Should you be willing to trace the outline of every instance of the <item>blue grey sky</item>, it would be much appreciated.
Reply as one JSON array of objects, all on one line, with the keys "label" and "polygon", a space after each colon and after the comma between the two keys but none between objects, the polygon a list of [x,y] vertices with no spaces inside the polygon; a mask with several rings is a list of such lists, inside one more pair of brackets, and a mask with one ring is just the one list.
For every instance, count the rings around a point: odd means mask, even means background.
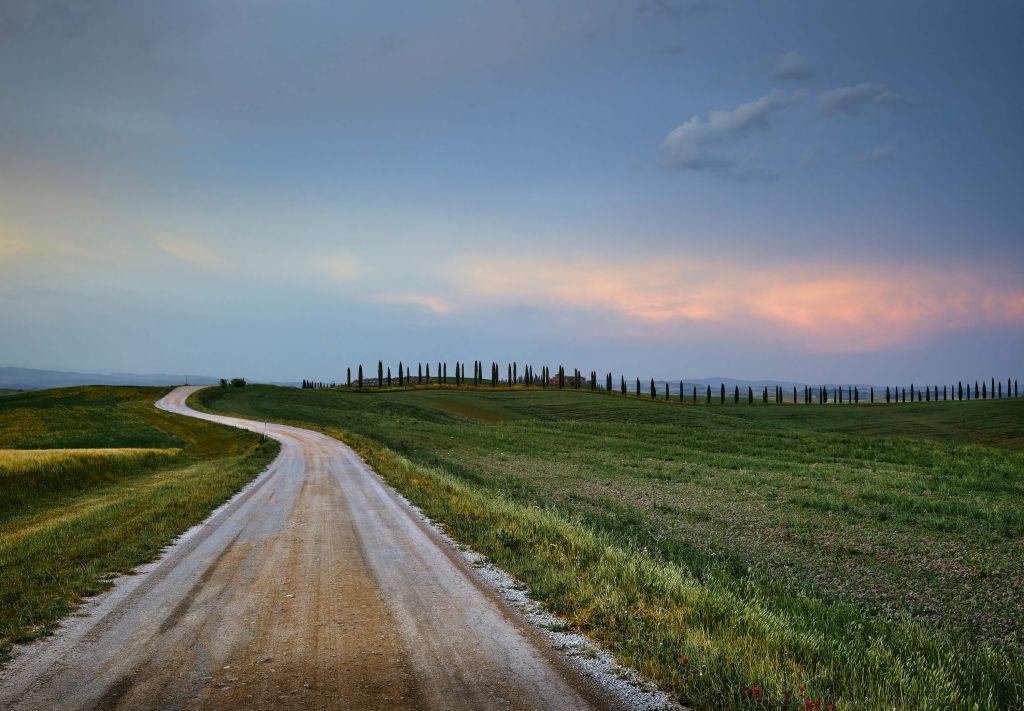
[{"label": "blue grey sky", "polygon": [[1018,2],[774,2],[637,0],[629,2],[60,2],[9,0],[0,6],[0,334],[0,364],[86,369],[241,374],[257,379],[340,378],[345,366],[384,360],[517,360],[668,378],[705,376],[882,382],[1024,375],[1024,5]]}]

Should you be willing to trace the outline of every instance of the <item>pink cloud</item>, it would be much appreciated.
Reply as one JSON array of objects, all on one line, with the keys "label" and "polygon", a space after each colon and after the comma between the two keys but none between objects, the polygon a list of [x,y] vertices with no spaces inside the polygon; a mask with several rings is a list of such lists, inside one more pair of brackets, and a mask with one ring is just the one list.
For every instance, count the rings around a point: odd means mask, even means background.
[{"label": "pink cloud", "polygon": [[675,322],[702,322],[738,328],[772,327],[759,330],[759,336],[794,338],[810,350],[840,352],[878,350],[940,332],[971,327],[1024,322],[1024,285],[995,281],[985,275],[960,269],[955,273],[926,268],[899,270],[863,266],[856,271],[827,276],[835,267],[815,264],[772,269],[695,260],[641,264],[598,265],[591,263],[477,263],[464,266],[459,273],[460,286],[477,298],[496,302],[603,311],[653,325],[669,325]]}]

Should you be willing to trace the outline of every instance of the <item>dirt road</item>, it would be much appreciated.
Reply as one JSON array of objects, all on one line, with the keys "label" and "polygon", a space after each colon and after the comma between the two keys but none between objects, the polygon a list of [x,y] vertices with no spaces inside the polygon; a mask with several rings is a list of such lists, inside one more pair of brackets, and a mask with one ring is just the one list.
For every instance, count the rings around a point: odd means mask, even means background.
[{"label": "dirt road", "polygon": [[[313,431],[270,424],[265,432],[282,443],[281,455],[252,485],[140,574],[123,579],[53,636],[30,645],[0,674],[0,709],[166,708],[283,709],[587,709],[608,707],[612,704],[483,587],[462,560],[343,443]],[[195,412],[184,403],[195,387],[177,388],[157,404],[163,409],[259,432],[264,424]]]}]

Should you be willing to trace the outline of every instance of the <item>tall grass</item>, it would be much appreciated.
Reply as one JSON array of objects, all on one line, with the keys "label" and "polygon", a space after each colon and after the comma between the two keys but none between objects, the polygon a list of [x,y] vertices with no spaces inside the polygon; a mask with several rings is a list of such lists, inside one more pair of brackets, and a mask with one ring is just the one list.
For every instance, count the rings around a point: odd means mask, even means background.
[{"label": "tall grass", "polygon": [[0,521],[15,512],[23,511],[28,507],[111,483],[157,467],[181,461],[182,449],[123,449],[0,450]]},{"label": "tall grass", "polygon": [[689,569],[595,531],[580,520],[543,507],[523,505],[476,491],[441,469],[417,465],[366,438],[334,432],[350,442],[376,470],[433,518],[443,522],[450,534],[491,558],[495,563],[528,584],[532,593],[575,627],[601,641],[620,658],[687,703],[703,708],[795,708],[800,700],[817,700],[844,709],[878,709],[1019,708],[1024,702],[1024,670],[1017,655],[971,644],[948,634],[935,633],[909,619],[884,620],[868,618],[853,605],[828,605],[810,598],[794,598],[782,607],[774,587],[749,580],[739,587],[728,578],[696,578]]}]

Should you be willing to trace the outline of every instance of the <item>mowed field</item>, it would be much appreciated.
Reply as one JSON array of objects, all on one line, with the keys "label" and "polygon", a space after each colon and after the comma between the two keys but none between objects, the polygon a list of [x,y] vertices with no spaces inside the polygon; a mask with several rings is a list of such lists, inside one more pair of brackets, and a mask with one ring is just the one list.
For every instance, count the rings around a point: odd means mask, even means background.
[{"label": "mowed field", "polygon": [[108,588],[112,578],[154,558],[174,537],[201,520],[272,461],[278,446],[249,433],[158,411],[152,406],[166,388],[81,387],[4,395],[0,400],[0,660],[10,653],[12,642],[26,641],[49,631],[59,618],[69,613],[84,597]]},{"label": "mowed field", "polygon": [[843,709],[1024,708],[1024,400],[853,406],[683,405],[584,392],[431,389],[379,392],[258,387],[201,391],[194,403],[214,411],[310,426],[347,440],[381,475],[457,537],[523,581],[535,597],[687,703],[699,708],[803,708],[808,700]]}]

